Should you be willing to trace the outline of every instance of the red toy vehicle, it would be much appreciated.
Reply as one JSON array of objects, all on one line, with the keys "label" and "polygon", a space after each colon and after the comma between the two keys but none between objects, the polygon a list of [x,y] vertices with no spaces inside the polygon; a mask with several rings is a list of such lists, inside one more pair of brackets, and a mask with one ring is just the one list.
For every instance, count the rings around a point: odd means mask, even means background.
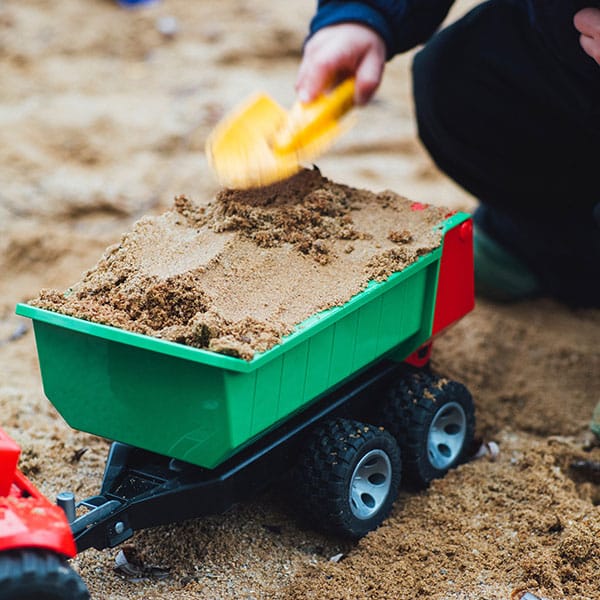
[{"label": "red toy vehicle", "polygon": [[67,564],[67,559],[76,555],[76,548],[65,512],[45,498],[17,468],[20,448],[0,427],[0,600],[83,600],[89,598],[87,588],[77,573]]}]

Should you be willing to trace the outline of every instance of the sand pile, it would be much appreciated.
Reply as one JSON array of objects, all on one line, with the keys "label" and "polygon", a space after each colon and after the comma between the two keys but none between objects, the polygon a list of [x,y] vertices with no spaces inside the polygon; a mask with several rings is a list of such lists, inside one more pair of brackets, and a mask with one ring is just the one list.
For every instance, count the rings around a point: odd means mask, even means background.
[{"label": "sand pile", "polygon": [[248,359],[276,344],[297,325],[312,314],[343,303],[366,287],[369,280],[382,280],[438,246],[442,235],[435,226],[449,212],[445,209],[416,204],[392,192],[373,193],[328,181],[316,170],[306,170],[284,182],[256,190],[222,190],[208,206],[198,206],[184,196],[176,198],[173,208],[160,216],[141,218],[116,246],[109,247],[96,266],[65,292],[45,289],[32,303],[39,307],[136,332]]}]

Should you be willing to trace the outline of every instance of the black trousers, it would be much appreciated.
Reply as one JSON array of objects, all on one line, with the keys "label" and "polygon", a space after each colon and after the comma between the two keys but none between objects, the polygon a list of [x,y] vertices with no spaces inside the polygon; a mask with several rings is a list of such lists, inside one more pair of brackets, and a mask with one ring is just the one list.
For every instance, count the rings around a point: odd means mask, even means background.
[{"label": "black trousers", "polygon": [[483,229],[523,261],[538,277],[546,292],[559,299],[575,305],[600,306],[600,64],[598,68],[598,85],[582,78],[550,52],[543,39],[531,26],[523,6],[510,0],[491,0],[475,8],[456,23],[436,34],[416,56],[413,66],[414,97],[420,138],[439,167],[482,202],[475,217]]}]

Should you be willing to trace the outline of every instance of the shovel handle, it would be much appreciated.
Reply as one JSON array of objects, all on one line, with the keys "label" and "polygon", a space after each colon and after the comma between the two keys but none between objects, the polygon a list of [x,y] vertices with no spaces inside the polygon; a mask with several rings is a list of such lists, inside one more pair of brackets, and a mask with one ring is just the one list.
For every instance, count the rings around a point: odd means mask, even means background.
[{"label": "shovel handle", "polygon": [[275,137],[273,149],[279,153],[293,152],[306,146],[323,131],[331,127],[354,106],[355,79],[353,77],[345,80],[330,92],[321,95],[312,102],[304,104],[297,102],[291,110],[286,123]]},{"label": "shovel handle", "polygon": [[355,83],[355,78],[352,77],[345,80],[331,91],[321,95],[311,103],[305,105],[305,110],[315,110],[315,112],[322,113],[324,117],[340,118],[350,110],[354,105]]}]

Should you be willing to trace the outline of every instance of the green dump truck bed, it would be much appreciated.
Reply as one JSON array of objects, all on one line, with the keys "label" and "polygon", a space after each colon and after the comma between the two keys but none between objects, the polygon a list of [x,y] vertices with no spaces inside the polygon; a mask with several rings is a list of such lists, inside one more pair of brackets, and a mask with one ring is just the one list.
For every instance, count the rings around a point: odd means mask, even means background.
[{"label": "green dump truck bed", "polygon": [[36,342],[45,394],[71,427],[207,468],[214,468],[253,441],[381,358],[386,357],[402,360],[430,339],[433,327],[441,259],[447,234],[467,221],[468,215],[457,213],[447,218],[442,225],[445,236],[440,246],[382,282],[373,282],[345,304],[314,315],[302,323],[278,345],[249,361],[174,343],[71,317],[23,304],[17,305],[17,314],[33,319]]}]

